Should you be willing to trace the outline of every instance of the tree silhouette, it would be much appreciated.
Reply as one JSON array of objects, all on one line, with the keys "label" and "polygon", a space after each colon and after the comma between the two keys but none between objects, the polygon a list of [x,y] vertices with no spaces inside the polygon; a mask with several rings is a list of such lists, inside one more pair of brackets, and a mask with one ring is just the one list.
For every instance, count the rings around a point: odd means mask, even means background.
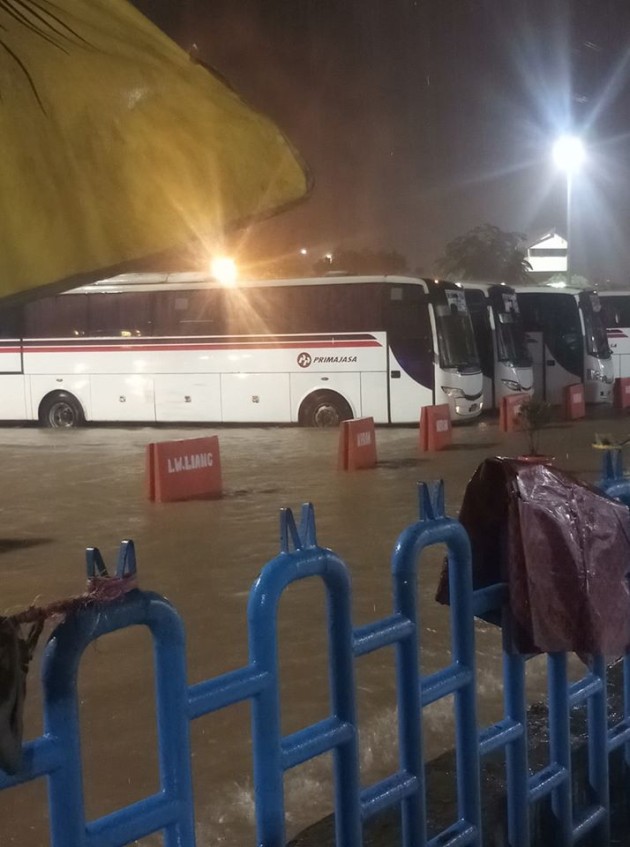
[{"label": "tree silhouette", "polygon": [[447,244],[444,253],[438,261],[438,269],[446,277],[492,282],[521,283],[529,281],[530,264],[527,259],[523,243],[526,236],[515,232],[506,232],[491,224],[484,224],[474,228],[464,235],[458,237]]}]

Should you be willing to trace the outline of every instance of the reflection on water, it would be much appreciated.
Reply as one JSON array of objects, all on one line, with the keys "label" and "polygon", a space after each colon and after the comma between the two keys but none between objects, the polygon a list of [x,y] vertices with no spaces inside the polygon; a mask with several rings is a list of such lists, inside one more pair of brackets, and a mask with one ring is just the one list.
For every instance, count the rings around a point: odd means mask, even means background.
[{"label": "reflection on water", "polygon": [[[0,429],[3,478],[12,495],[1,503],[1,537],[25,540],[1,556],[2,611],[81,592],[84,546],[98,544],[109,561],[120,538],[131,537],[136,541],[141,585],[164,593],[177,606],[187,626],[189,678],[193,682],[247,664],[246,609],[248,588],[263,564],[278,551],[278,507],[312,500],[316,507],[319,542],[336,550],[352,567],[354,625],[359,626],[391,613],[389,558],[397,534],[417,516],[415,482],[440,476],[446,479],[447,511],[456,514],[466,482],[497,436],[496,429],[485,426],[455,430],[456,440],[476,446],[433,457],[417,457],[417,430],[402,428],[376,431],[381,463],[378,469],[353,475],[336,472],[337,433],[294,428],[231,429],[219,430],[226,497],[219,501],[161,505],[147,503],[143,490],[144,448],[149,440],[199,436],[200,430],[90,429],[74,432]],[[129,632],[109,636],[87,650],[81,669],[82,742],[86,758],[84,781],[88,817],[104,814],[157,790],[157,771],[150,641],[145,632]],[[254,844],[249,705],[244,704],[195,721],[191,729],[199,845]],[[279,620],[284,732],[291,732],[325,716],[328,709],[324,593],[317,581],[291,587],[282,601]],[[387,649],[357,660],[356,671],[361,738],[361,773],[364,786],[393,773],[397,766],[397,732],[393,651]],[[331,763],[328,755],[294,770],[286,776],[288,837],[332,810]],[[419,583],[424,673],[431,673],[449,661],[448,611],[433,602],[443,552],[431,551],[421,562]],[[39,847],[47,842],[43,785],[0,793],[2,844]],[[501,714],[499,635],[493,627],[478,624],[480,721],[495,721]],[[428,707],[424,716],[426,755],[435,756],[452,743],[453,727],[450,701]],[[30,678],[26,718],[30,737],[41,731],[41,706],[36,667]],[[543,693],[543,669],[539,663],[531,667],[530,696]],[[159,837],[142,841],[143,845],[162,844]]]}]

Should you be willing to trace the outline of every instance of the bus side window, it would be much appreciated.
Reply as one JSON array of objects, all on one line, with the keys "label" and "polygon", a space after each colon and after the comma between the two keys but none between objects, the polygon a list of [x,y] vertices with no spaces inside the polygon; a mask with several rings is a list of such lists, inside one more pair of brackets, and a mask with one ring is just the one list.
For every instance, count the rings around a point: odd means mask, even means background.
[{"label": "bus side window", "polygon": [[154,308],[154,335],[163,337],[221,335],[225,331],[224,318],[223,291],[218,289],[189,289],[180,291],[160,291],[153,294]]},{"label": "bus side window", "polygon": [[389,301],[386,307],[386,317],[387,328],[392,336],[397,340],[411,342],[423,353],[433,354],[433,335],[430,320],[428,305],[428,299],[422,290],[410,290],[409,286],[399,289],[392,287],[389,291]]},{"label": "bus side window", "polygon": [[28,338],[70,338],[83,337],[87,334],[88,324],[87,315],[88,311],[87,302],[91,295],[83,294],[68,294],[45,298],[26,304],[24,312],[24,336]]},{"label": "bus side window", "polygon": [[21,307],[5,307],[0,310],[0,338],[5,339],[16,339],[22,337],[23,321],[23,313]]},{"label": "bus side window", "polygon": [[152,299],[150,295],[142,292],[116,292],[114,293],[101,293],[88,295],[89,335],[93,337],[134,337],[149,336],[153,335]]}]

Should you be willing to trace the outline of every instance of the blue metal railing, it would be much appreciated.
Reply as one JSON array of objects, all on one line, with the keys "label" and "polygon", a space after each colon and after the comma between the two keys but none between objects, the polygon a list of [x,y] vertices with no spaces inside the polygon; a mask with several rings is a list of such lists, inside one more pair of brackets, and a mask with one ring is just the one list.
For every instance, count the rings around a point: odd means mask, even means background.
[{"label": "blue metal railing", "polygon": [[622,448],[606,449],[603,455],[601,480],[596,484],[599,488],[610,496],[620,500],[630,508],[630,478],[626,477],[624,473],[623,457]]},{"label": "blue metal railing", "polygon": [[[401,808],[403,847],[482,845],[480,766],[483,756],[505,751],[508,837],[510,847],[526,847],[530,842],[531,808],[545,798],[550,798],[554,825],[553,844],[568,847],[590,831],[599,845],[608,844],[610,814],[608,777],[609,753],[624,745],[626,765],[630,765],[630,659],[624,659],[624,718],[614,727],[607,726],[606,667],[603,657],[594,657],[588,673],[579,682],[568,685],[566,653],[548,656],[549,702],[549,763],[540,771],[529,773],[525,658],[512,651],[503,625],[504,718],[497,723],[479,730],[476,713],[476,670],[474,616],[500,609],[507,624],[506,585],[496,585],[473,593],[470,543],[462,525],[445,515],[442,484],[420,487],[420,519],[401,534],[392,553],[393,607],[391,616],[356,629],[352,628],[350,575],[341,558],[317,544],[313,506],[303,506],[299,527],[288,509],[281,513],[281,553],[266,565],[251,590],[248,608],[249,660],[247,666],[191,686],[187,683],[184,627],[178,613],[163,597],[134,588],[119,601],[80,608],[56,628],[46,648],[43,665],[44,735],[24,745],[22,769],[13,776],[0,771],[0,790],[44,776],[48,777],[51,847],[117,847],[162,830],[166,847],[195,847],[189,731],[190,720],[242,701],[251,700],[257,842],[262,847],[282,847],[285,843],[284,772],[330,750],[334,755],[336,833],[337,847],[361,847],[363,823],[389,807]],[[95,820],[85,821],[77,693],[77,669],[86,646],[101,635],[133,625],[148,626],[153,639],[158,727],[160,790],[153,795]],[[292,582],[313,577],[322,579],[326,591],[329,641],[330,713],[325,719],[287,736],[281,734],[277,631],[277,610],[282,593]],[[399,770],[377,784],[361,787],[359,776],[359,747],[354,678],[355,658],[388,646],[395,646],[399,729]],[[426,781],[421,718],[424,707],[453,694],[456,722],[457,816],[446,829],[428,840]],[[417,600],[418,565],[423,550],[437,544],[447,546],[451,604],[451,663],[434,674],[421,676],[421,630]],[[588,709],[588,807],[573,808],[570,710],[582,704]],[[116,576],[133,576],[136,566],[133,544],[123,543]],[[88,576],[107,576],[98,550],[88,550]]]}]

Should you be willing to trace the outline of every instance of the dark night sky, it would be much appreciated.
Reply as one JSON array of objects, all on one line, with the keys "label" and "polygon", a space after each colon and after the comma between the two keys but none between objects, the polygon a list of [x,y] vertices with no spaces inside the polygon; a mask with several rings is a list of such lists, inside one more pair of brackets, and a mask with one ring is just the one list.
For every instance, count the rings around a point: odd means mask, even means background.
[{"label": "dark night sky", "polygon": [[249,102],[271,115],[297,146],[312,169],[316,189],[303,206],[259,227],[252,248],[273,252],[308,245],[323,252],[337,245],[396,248],[407,256],[411,265],[429,271],[447,240],[480,223],[488,222],[532,235],[554,226],[564,230],[565,184],[551,162],[550,146],[554,137],[573,123],[589,143],[589,164],[576,183],[574,198],[575,271],[630,282],[630,0],[277,0],[136,0],[136,6],[184,46],[196,43],[201,58],[220,70]]}]

